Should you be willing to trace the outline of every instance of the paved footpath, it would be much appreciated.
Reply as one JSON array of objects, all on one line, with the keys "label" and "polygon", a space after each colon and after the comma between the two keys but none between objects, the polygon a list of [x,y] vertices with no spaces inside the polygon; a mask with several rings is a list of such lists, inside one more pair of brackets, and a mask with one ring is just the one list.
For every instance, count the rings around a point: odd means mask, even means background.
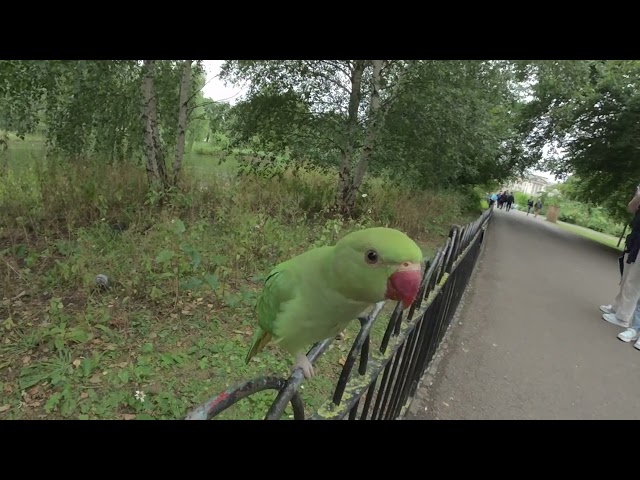
[{"label": "paved footpath", "polygon": [[420,389],[407,417],[413,419],[640,419],[640,351],[615,337],[623,329],[602,320],[598,305],[610,303],[616,295],[620,278],[616,251],[563,230],[539,217],[516,211],[507,212],[496,209],[486,238],[487,243],[461,310],[431,384]]}]

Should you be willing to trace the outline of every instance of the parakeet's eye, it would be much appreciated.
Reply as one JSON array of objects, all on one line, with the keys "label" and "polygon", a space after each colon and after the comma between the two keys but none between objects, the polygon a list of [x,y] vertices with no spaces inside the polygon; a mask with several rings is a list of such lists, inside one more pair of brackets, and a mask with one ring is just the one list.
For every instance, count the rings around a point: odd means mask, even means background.
[{"label": "parakeet's eye", "polygon": [[365,256],[367,263],[374,264],[378,262],[378,255],[376,251],[374,250],[370,250],[366,252]]}]

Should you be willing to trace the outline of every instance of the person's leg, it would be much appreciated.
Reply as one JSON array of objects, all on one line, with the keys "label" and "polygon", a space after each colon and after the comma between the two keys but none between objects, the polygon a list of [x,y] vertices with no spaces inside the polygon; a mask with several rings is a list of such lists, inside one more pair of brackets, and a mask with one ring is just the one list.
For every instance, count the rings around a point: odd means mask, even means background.
[{"label": "person's leg", "polygon": [[602,318],[611,323],[625,327],[629,327],[630,323],[634,316],[638,300],[640,300],[640,269],[637,263],[625,265],[626,278],[624,278],[619,292],[611,306],[612,313],[604,313]]},{"label": "person's leg", "polygon": [[640,332],[640,299],[637,304],[635,309],[633,321],[630,327],[618,334],[617,338],[625,342],[629,342],[637,340],[635,347],[640,349],[640,338],[639,340]]},{"label": "person's leg", "polygon": [[617,306],[621,298],[622,291],[625,283],[626,283],[630,270],[627,264],[624,269],[620,284],[619,291],[617,295],[614,300],[613,304],[607,305],[602,305],[599,307],[600,311],[606,314],[615,314],[616,312]]}]

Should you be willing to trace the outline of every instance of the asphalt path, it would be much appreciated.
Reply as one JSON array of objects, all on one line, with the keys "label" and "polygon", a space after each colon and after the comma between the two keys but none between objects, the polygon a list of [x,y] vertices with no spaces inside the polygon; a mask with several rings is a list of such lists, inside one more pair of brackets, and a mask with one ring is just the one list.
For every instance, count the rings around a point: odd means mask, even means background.
[{"label": "asphalt path", "polygon": [[611,303],[617,292],[620,279],[616,252],[610,248],[561,229],[543,218],[516,211],[507,212],[496,209],[486,236],[486,244],[476,272],[448,338],[436,371],[429,374],[412,405],[406,419],[640,419],[640,351],[615,337],[624,329],[603,321],[598,305]]}]

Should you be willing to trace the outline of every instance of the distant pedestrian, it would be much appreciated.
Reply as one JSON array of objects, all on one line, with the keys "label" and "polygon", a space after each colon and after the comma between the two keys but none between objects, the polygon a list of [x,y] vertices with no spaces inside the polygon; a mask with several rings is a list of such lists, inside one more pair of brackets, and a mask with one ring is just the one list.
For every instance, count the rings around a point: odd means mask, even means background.
[{"label": "distant pedestrian", "polygon": [[509,192],[506,199],[506,211],[510,211],[511,208],[515,200],[514,196],[512,192]]},{"label": "distant pedestrian", "polygon": [[534,216],[536,219],[543,205],[539,198],[535,203],[534,206]]},{"label": "distant pedestrian", "polygon": [[504,205],[505,204],[507,200],[507,196],[506,191],[502,192],[501,192],[499,196],[498,203],[499,209],[503,209]]},{"label": "distant pedestrian", "polygon": [[532,208],[533,208],[534,202],[532,198],[529,198],[527,201],[527,216],[528,216]]}]

